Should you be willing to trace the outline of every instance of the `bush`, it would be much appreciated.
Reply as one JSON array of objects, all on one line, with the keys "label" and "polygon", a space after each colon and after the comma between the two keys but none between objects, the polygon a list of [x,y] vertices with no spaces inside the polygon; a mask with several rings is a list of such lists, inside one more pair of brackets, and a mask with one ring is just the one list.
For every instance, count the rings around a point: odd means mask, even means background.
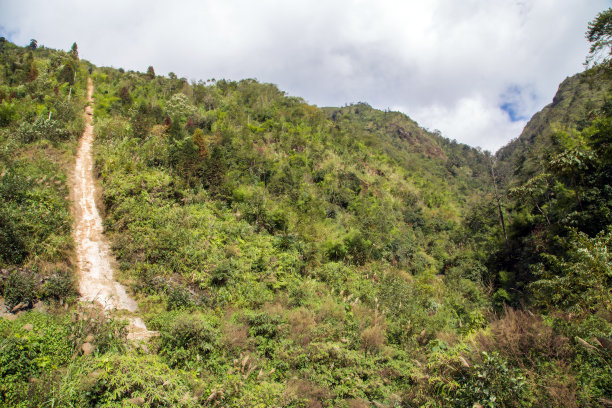
[{"label": "bush", "polygon": [[28,149],[31,158],[17,159],[3,170],[0,179],[0,261],[7,264],[18,265],[29,260],[34,260],[54,262],[66,260],[66,251],[70,244],[70,212],[64,180],[65,175],[50,158],[49,151],[43,153],[36,148]]},{"label": "bush", "polygon": [[232,278],[233,274],[231,263],[227,261],[216,266],[213,271],[210,280],[212,285],[217,286],[223,286],[228,283],[228,281]]},{"label": "bush", "polygon": [[31,124],[26,122],[22,123],[17,132],[17,139],[23,143],[31,143],[38,140],[46,139],[53,142],[57,142],[70,139],[70,135],[69,131],[60,125],[60,123],[52,119],[51,120],[38,117],[35,122]]},{"label": "bush", "polygon": [[372,243],[368,240],[364,239],[361,233],[356,231],[350,231],[344,239],[344,246],[346,249],[346,254],[352,264],[360,266],[365,264],[368,260],[372,251]]},{"label": "bush", "polygon": [[[70,323],[65,316],[53,316],[32,312],[20,316],[18,320],[11,322],[0,320],[0,406],[7,407],[38,406],[34,399],[40,399],[40,402],[48,400],[48,396],[34,394],[45,394],[49,390],[37,389],[41,377],[50,373],[59,366],[63,366],[69,362],[74,349],[74,344],[71,340],[70,331]],[[24,329],[25,324],[31,324],[32,328],[28,330]]]},{"label": "bush", "polygon": [[147,407],[194,407],[189,389],[184,378],[177,372],[172,370],[153,355],[111,355],[96,358],[93,363],[82,361],[83,374],[72,379],[73,385],[72,392],[64,396],[68,406],[111,407],[141,405]]},{"label": "bush", "polygon": [[183,310],[187,309],[193,305],[193,302],[190,295],[189,291],[183,288],[179,287],[172,287],[168,290],[167,309],[168,311],[177,310]]},{"label": "bush", "polygon": [[9,264],[20,264],[27,255],[27,251],[24,243],[18,230],[18,227],[9,213],[2,203],[0,203],[0,260]]},{"label": "bush", "polygon": [[467,380],[458,391],[454,400],[457,402],[467,402],[466,406],[470,408],[475,400],[486,406],[493,406],[499,404],[503,406],[514,406],[518,407],[522,406],[521,401],[523,392],[525,388],[525,379],[519,370],[513,369],[508,367],[506,361],[496,353],[486,354],[488,353],[482,352],[483,361],[473,367]]},{"label": "bush", "polygon": [[11,103],[4,100],[0,105],[0,127],[4,127],[9,125],[13,122],[17,120],[19,116],[15,104]]},{"label": "bush", "polygon": [[596,312],[600,310],[612,311],[612,296],[609,289],[612,282],[612,260],[610,256],[609,247],[612,242],[612,229],[606,232],[602,231],[596,237],[592,238],[583,233],[572,230],[567,243],[569,247],[565,259],[551,255],[543,254],[547,262],[548,268],[543,264],[534,265],[532,270],[540,279],[529,286],[537,304],[545,308],[558,308],[576,314],[587,314]]},{"label": "bush", "polygon": [[454,380],[443,392],[445,401],[448,406],[470,408],[478,404],[484,407],[523,407],[523,394],[526,389],[525,384],[525,378],[520,371],[509,367],[504,359],[496,352],[490,353],[482,352],[482,362],[468,368],[463,366],[455,371]]},{"label": "bush", "polygon": [[74,300],[78,296],[78,292],[75,287],[75,283],[70,272],[68,271],[58,271],[45,282],[42,289],[43,298],[47,299],[62,300],[70,302]]},{"label": "bush", "polygon": [[159,347],[160,347],[160,355],[163,356],[171,367],[185,367],[196,362],[205,357],[215,349],[218,336],[215,330],[208,325],[200,316],[181,316],[175,323],[161,331]]},{"label": "bush", "polygon": [[247,324],[249,325],[249,335],[253,337],[263,337],[269,339],[274,339],[279,333],[279,325],[283,322],[279,316],[273,316],[266,312],[250,312],[245,315]]},{"label": "bush", "polygon": [[4,284],[4,292],[5,302],[8,307],[12,308],[20,303],[25,303],[29,306],[31,306],[32,302],[38,298],[38,283],[33,272],[25,270],[14,270]]},{"label": "bush", "polygon": [[362,346],[366,351],[371,353],[376,354],[384,344],[385,336],[384,328],[380,326],[376,325],[364,329],[361,334],[361,338]]},{"label": "bush", "polygon": [[347,250],[344,242],[337,240],[329,240],[324,243],[322,248],[324,253],[330,261],[334,262],[338,262],[343,260],[347,254]]},{"label": "bush", "polygon": [[570,357],[569,342],[568,338],[555,333],[552,327],[545,323],[541,317],[527,312],[506,308],[503,317],[490,323],[491,337],[480,336],[479,339],[481,348],[490,351],[496,350],[504,355],[507,359],[521,367],[534,367],[540,361],[545,362],[557,358],[565,358]]},{"label": "bush", "polygon": [[95,347],[94,351],[98,354],[102,354],[110,352],[121,352],[125,351],[126,347],[125,341],[127,336],[127,321],[117,319],[109,318],[101,308],[97,309],[88,307],[79,310],[72,315],[71,336],[75,341],[75,346],[78,348],[84,340],[90,335],[94,337],[93,344]]},{"label": "bush", "polygon": [[33,375],[38,374],[38,367],[36,363],[36,359],[37,355],[36,351],[26,339],[19,338],[12,336],[8,338],[3,338],[1,343],[0,364],[0,405],[5,406],[18,406],[27,395],[28,385],[27,380]]}]

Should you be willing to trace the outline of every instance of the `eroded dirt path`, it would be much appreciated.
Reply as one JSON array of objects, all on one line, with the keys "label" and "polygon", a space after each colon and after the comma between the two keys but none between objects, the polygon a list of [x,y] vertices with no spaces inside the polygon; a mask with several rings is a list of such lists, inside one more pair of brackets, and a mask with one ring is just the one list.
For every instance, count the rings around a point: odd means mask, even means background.
[{"label": "eroded dirt path", "polygon": [[[96,186],[93,170],[92,146],[94,137],[92,124],[93,110],[92,106],[86,106],[84,114],[86,124],[77,153],[74,175],[71,185],[71,198],[73,203],[75,220],[74,233],[81,300],[87,302],[96,302],[102,305],[106,311],[117,310],[125,310],[129,312],[135,312],[139,309],[137,303],[127,293],[125,287],[113,279],[113,265],[115,261],[103,233],[102,220],[95,201],[96,193]],[[150,337],[148,332],[142,319],[135,317],[130,317],[129,338],[141,338]],[[88,100],[93,106],[93,83],[90,77],[88,83]]]}]

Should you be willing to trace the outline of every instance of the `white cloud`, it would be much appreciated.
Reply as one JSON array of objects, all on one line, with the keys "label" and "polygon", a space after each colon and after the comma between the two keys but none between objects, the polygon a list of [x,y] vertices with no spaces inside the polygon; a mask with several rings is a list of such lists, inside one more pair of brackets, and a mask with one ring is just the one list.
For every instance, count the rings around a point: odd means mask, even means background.
[{"label": "white cloud", "polygon": [[278,84],[280,88],[321,106],[363,101],[380,108],[397,107],[426,127],[440,129],[446,137],[488,149],[495,149],[519,134],[524,121],[513,122],[501,106],[508,102],[518,117],[530,116],[551,100],[558,85],[565,77],[580,71],[588,48],[584,35],[587,22],[611,3],[607,0],[499,0],[494,2],[486,0],[376,1],[352,0],[308,1],[265,0],[254,2],[245,0],[205,1],[188,0],[170,3],[163,1],[44,1],[3,0],[0,6],[0,31],[15,43],[26,44],[32,37],[51,47],[68,49],[74,40],[78,43],[81,56],[97,64],[143,71],[152,64],[158,73],[172,72],[191,79],[223,78],[238,79],[249,77]]},{"label": "white cloud", "polygon": [[[417,109],[414,116],[421,118],[421,124],[435,124],[436,128],[430,128],[430,130],[438,129],[445,136],[473,146],[479,146],[486,150],[494,152],[505,143],[518,135],[526,123],[526,119],[512,122],[507,114],[496,107],[491,105],[483,98],[477,95],[459,99],[455,105],[447,106],[436,104]],[[443,129],[452,129],[452,136],[448,135]]]}]

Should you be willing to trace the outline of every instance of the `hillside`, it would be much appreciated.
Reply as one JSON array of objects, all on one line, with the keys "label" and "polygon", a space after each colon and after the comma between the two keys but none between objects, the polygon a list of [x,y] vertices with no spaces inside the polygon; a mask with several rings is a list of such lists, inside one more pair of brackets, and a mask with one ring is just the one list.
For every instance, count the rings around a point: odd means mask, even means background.
[{"label": "hillside", "polygon": [[[565,256],[571,235],[578,231],[593,237],[599,233],[608,230],[612,219],[610,208],[612,197],[609,187],[611,176],[609,145],[609,131],[610,111],[608,102],[612,88],[612,79],[609,66],[605,64],[567,78],[560,86],[551,103],[532,117],[519,137],[496,153],[496,172],[499,177],[499,183],[505,194],[504,205],[508,223],[509,248],[497,251],[488,262],[489,268],[512,271],[511,276],[505,279],[505,283],[499,283],[509,292],[514,291],[514,295],[507,294],[507,298],[523,299],[528,285],[538,279],[536,269],[550,261],[541,255]],[[540,294],[532,293],[536,298]]]},{"label": "hillside", "polygon": [[[560,87],[573,96],[570,104],[564,95],[529,123],[527,133],[497,155],[497,172],[524,153],[525,146],[550,138],[539,124],[565,117],[563,124],[581,126],[585,150],[594,152],[578,189],[569,172],[550,173],[556,204],[533,202],[493,182],[490,156],[427,131],[402,113],[376,110],[366,104],[320,108],[253,79],[190,82],[175,75],[157,76],[152,66],[144,73],[95,66],[78,58],[76,43],[70,52],[18,46],[3,41],[0,98],[0,241],[1,295],[8,308],[0,322],[0,404],[7,406],[223,406],[350,407],[599,406],[612,396],[610,293],[609,260],[606,250],[611,234],[605,235],[607,199],[609,113],[600,109],[581,123],[584,99],[603,100],[605,76],[594,75],[590,89],[567,81]],[[95,170],[102,192],[98,202],[117,265],[115,276],[138,302],[140,317],[158,336],[143,344],[127,340],[124,312],[103,313],[100,308],[78,299],[75,258],[67,186],[83,121],[88,77],[93,81]],[[586,231],[590,206],[597,205],[598,231]],[[544,166],[526,174],[519,170],[512,185],[542,174]],[[507,241],[499,221],[500,213],[506,216]],[[572,194],[580,194],[580,212]]]},{"label": "hillside", "polygon": [[520,136],[499,150],[496,155],[499,172],[504,175],[509,183],[523,182],[542,169],[541,163],[537,163],[537,157],[543,154],[555,143],[551,136],[557,131],[581,130],[587,126],[602,108],[607,105],[608,101],[607,97],[612,89],[612,78],[609,73],[602,69],[594,69],[566,78],[560,85],[551,103],[545,107],[531,118],[523,130]]}]

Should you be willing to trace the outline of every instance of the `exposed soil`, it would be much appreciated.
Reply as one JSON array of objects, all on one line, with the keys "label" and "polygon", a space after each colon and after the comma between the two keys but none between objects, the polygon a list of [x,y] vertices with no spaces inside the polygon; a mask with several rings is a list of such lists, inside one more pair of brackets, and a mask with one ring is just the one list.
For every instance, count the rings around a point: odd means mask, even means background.
[{"label": "exposed soil", "polygon": [[[93,82],[88,78],[88,99],[91,105],[86,107],[84,114],[86,125],[78,148],[74,173],[71,184],[71,195],[75,220],[74,233],[79,281],[79,289],[82,301],[100,303],[106,311],[117,310],[125,310],[129,312],[135,312],[139,309],[136,301],[127,294],[125,287],[113,278],[113,267],[115,260],[112,255],[109,245],[104,236],[101,216],[96,205],[96,184],[93,171],[92,145],[94,136],[92,123],[93,113],[92,104]],[[142,319],[134,317],[129,319],[129,338],[148,338],[152,333],[148,332]]]}]

